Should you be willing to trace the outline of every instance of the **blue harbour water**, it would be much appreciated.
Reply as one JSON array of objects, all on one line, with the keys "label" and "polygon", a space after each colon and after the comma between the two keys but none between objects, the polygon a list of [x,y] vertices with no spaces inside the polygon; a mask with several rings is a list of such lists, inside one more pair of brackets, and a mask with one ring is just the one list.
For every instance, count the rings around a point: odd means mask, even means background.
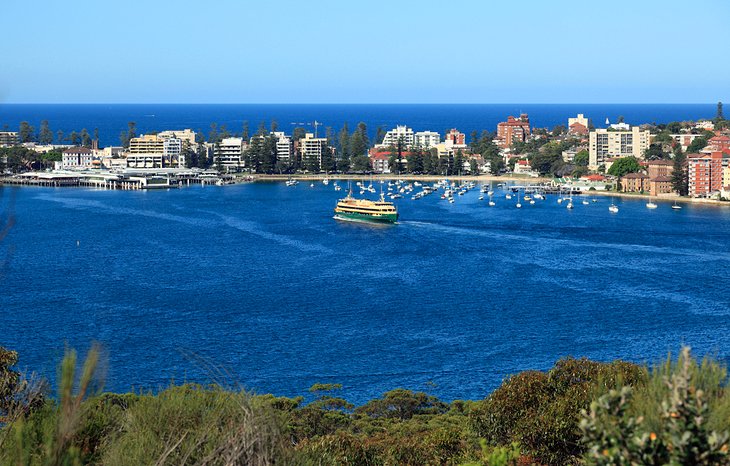
[{"label": "blue harbour water", "polygon": [[730,304],[730,209],[689,204],[677,212],[661,201],[657,210],[647,210],[643,200],[616,199],[620,213],[608,213],[609,197],[569,211],[552,196],[517,210],[498,187],[492,209],[474,189],[451,204],[434,196],[396,201],[402,218],[398,225],[378,226],[337,222],[331,214],[339,193],[320,183],[287,187],[282,183],[258,183],[222,187],[194,187],[164,191],[113,191],[67,188],[0,188],[2,212],[15,215],[15,225],[0,245],[0,345],[19,350],[24,367],[53,379],[65,345],[85,350],[94,339],[105,345],[108,390],[159,389],[173,380],[210,382],[221,367],[229,374],[223,378],[264,394],[300,395],[314,382],[340,382],[348,399],[359,404],[397,386],[428,391],[446,400],[483,398],[508,375],[525,369],[547,369],[563,355],[585,356],[599,360],[654,361],[688,343],[699,353],[728,357]]},{"label": "blue harbour water", "polygon": [[268,126],[272,120],[276,120],[280,130],[290,133],[294,127],[300,125],[317,121],[324,125],[318,129],[322,135],[328,126],[336,131],[347,121],[351,132],[360,121],[367,123],[369,135],[373,140],[378,126],[389,129],[397,125],[407,124],[417,131],[430,130],[443,133],[450,128],[456,128],[468,135],[473,131],[495,131],[498,122],[505,120],[507,116],[528,113],[533,126],[551,128],[558,124],[567,125],[567,118],[583,112],[598,127],[602,127],[607,117],[613,122],[622,115],[629,124],[662,123],[715,117],[716,103],[701,104],[457,104],[392,105],[352,104],[303,104],[299,105],[243,104],[93,104],[0,104],[0,130],[6,126],[15,131],[21,121],[27,121],[38,130],[41,120],[48,120],[50,128],[55,132],[60,129],[66,134],[86,128],[92,135],[94,127],[99,129],[101,146],[118,145],[120,132],[127,129],[128,122],[133,121],[137,124],[137,133],[188,128],[208,134],[211,122],[226,126],[231,133],[241,133],[244,121],[248,121],[252,133],[263,120]]}]

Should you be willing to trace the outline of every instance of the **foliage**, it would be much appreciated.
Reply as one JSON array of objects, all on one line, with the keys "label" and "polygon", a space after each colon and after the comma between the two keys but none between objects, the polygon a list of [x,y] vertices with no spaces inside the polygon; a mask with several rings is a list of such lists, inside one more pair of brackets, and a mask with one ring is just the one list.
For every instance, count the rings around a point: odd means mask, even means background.
[{"label": "foliage", "polygon": [[630,156],[626,157],[623,157],[613,162],[611,166],[608,171],[608,174],[619,177],[622,177],[629,173],[636,173],[641,170],[641,166],[636,158],[637,157]]},{"label": "foliage", "polygon": [[697,153],[705,147],[707,146],[709,138],[704,136],[702,137],[698,137],[693,140],[692,141],[687,148],[687,153],[691,154],[693,153]]},{"label": "foliage", "polygon": [[677,145],[674,152],[673,167],[671,175],[672,179],[672,188],[681,196],[686,196],[689,191],[689,180],[686,156],[682,151],[681,146]]},{"label": "foliage", "polygon": [[507,445],[518,441],[524,452],[547,464],[562,464],[582,454],[582,447],[579,442],[578,426],[580,410],[587,408],[596,395],[620,383],[635,384],[643,379],[644,373],[639,366],[621,361],[605,364],[582,359],[567,358],[560,360],[550,372],[526,371],[509,378],[487,398],[477,404],[470,414],[470,423],[476,434],[493,445]]},{"label": "foliage", "polygon": [[587,167],[589,163],[589,152],[584,149],[578,152],[577,152],[575,156],[574,155],[573,163],[578,166]]},{"label": "foliage", "polygon": [[662,393],[652,393],[660,397],[653,399],[656,403],[654,412],[659,415],[659,424],[652,427],[647,424],[644,417],[631,414],[632,401],[636,401],[634,408],[646,409],[639,398],[632,400],[633,389],[626,386],[618,390],[612,390],[592,403],[589,411],[584,411],[580,425],[587,448],[585,463],[599,465],[631,464],[712,465],[729,465],[728,442],[730,436],[726,430],[720,432],[707,428],[707,421],[709,413],[708,393],[701,388],[704,375],[712,381],[710,389],[718,389],[721,380],[717,378],[716,368],[711,365],[698,366],[690,354],[689,348],[683,348],[676,365],[668,364],[653,371],[649,386],[663,386]]}]

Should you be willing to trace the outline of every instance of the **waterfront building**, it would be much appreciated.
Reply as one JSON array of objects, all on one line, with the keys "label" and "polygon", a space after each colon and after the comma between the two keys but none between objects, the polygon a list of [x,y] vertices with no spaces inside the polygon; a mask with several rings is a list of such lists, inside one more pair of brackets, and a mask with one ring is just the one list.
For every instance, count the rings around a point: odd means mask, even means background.
[{"label": "waterfront building", "polygon": [[373,152],[370,156],[370,162],[373,172],[382,174],[386,173],[390,173],[389,164],[389,153],[385,152]]},{"label": "waterfront building", "polygon": [[213,145],[213,155],[214,165],[219,166],[225,171],[240,171],[245,165],[244,154],[245,144],[242,138],[238,137],[223,138],[219,143]]},{"label": "waterfront building", "polygon": [[94,161],[95,159],[92,150],[84,147],[73,147],[63,151],[62,155],[61,168],[64,169],[89,169],[94,167]]},{"label": "waterfront building", "polygon": [[[127,166],[131,168],[159,168],[176,167],[180,168],[185,167],[184,149],[189,148],[194,142],[195,133],[188,130],[182,131],[167,131],[157,134],[143,135],[130,139],[127,157]],[[180,133],[184,138],[175,136]],[[193,142],[190,143],[191,137]]]},{"label": "waterfront building", "polygon": [[414,145],[419,146],[423,148],[428,148],[433,147],[440,144],[440,134],[436,132],[430,131],[423,131],[414,133]]},{"label": "waterfront building", "polygon": [[497,128],[497,135],[498,145],[503,148],[510,148],[514,142],[523,142],[527,140],[530,135],[530,126],[528,114],[521,114],[519,118],[509,116],[506,122],[499,122]]},{"label": "waterfront building", "polygon": [[724,153],[720,151],[709,153],[687,154],[689,190],[689,195],[697,197],[709,197],[721,191],[723,187],[723,178],[725,169],[728,165],[728,160],[730,160],[730,153]]},{"label": "waterfront building", "polygon": [[164,147],[164,139],[155,134],[150,134],[148,135],[140,135],[139,137],[131,138],[129,142],[129,153],[134,154],[162,154]]},{"label": "waterfront building", "polygon": [[587,135],[589,132],[589,122],[587,118],[585,118],[583,114],[579,114],[574,118],[568,118],[568,133],[576,135]]},{"label": "waterfront building", "polygon": [[648,130],[642,130],[638,127],[634,127],[627,131],[623,130],[597,129],[589,133],[589,168],[596,169],[601,165],[605,165],[607,157],[619,157],[632,156],[642,160],[644,152],[649,146],[651,136]]},{"label": "waterfront building", "polygon": [[394,146],[401,142],[405,148],[411,148],[415,142],[415,135],[412,129],[404,125],[398,125],[397,127],[388,131],[385,136],[381,144],[376,145],[376,147],[385,147]]},{"label": "waterfront building", "polygon": [[7,146],[11,146],[19,144],[19,136],[17,132],[0,131],[0,147]]},{"label": "waterfront building", "polygon": [[444,142],[445,144],[455,149],[467,147],[466,142],[466,135],[456,129],[452,129],[445,135]]},{"label": "waterfront building", "polygon": [[642,192],[649,191],[649,176],[643,173],[629,173],[624,176],[620,178],[619,182],[621,187],[621,192]]},{"label": "waterfront building", "polygon": [[285,163],[290,163],[292,158],[293,150],[293,144],[291,138],[283,132],[273,132],[271,133],[276,139],[276,147],[277,161]]},{"label": "waterfront building", "polygon": [[303,165],[307,167],[307,162],[305,161],[315,159],[319,162],[317,166],[322,166],[322,156],[327,145],[327,138],[316,138],[313,133],[306,133],[304,138],[299,140],[299,149]]},{"label": "waterfront building", "polygon": [[533,170],[528,160],[517,160],[513,169],[513,173],[517,175],[527,175],[536,177],[540,174]]}]

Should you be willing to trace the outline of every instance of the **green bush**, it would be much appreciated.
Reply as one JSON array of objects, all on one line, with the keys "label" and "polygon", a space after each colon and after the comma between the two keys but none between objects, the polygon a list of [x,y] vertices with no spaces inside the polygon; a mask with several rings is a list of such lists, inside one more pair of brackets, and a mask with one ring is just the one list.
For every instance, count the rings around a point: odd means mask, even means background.
[{"label": "green bush", "polygon": [[[718,379],[718,365],[698,365],[690,355],[689,348],[684,348],[676,364],[655,368],[648,385],[635,390],[627,386],[617,390],[613,390],[591,403],[590,410],[583,412],[580,426],[587,449],[584,459],[586,464],[597,465],[632,464],[709,465],[729,465],[728,442],[730,436],[727,431],[717,431],[709,429],[707,421],[710,410],[707,399],[713,397],[712,392],[705,392],[700,386],[707,384],[716,396],[722,393],[718,390],[725,381]],[[646,423],[644,417],[631,414],[632,405],[641,410],[647,410],[639,398],[633,398],[633,392],[643,390],[649,394],[660,396],[649,410],[658,409],[659,423],[653,428]],[[655,387],[660,380],[667,390],[657,392]],[[642,400],[650,398],[645,395]]]},{"label": "green bush", "polygon": [[581,410],[587,408],[596,395],[604,393],[610,388],[623,384],[635,384],[645,380],[646,372],[637,365],[620,361],[607,364],[582,359],[566,358],[559,360],[550,372],[527,371],[509,378],[485,400],[476,404],[469,415],[471,427],[476,435],[487,440],[490,445],[506,446],[516,442],[520,444],[524,452],[545,464],[564,464],[574,460],[582,455],[584,448],[581,444],[578,426]]}]

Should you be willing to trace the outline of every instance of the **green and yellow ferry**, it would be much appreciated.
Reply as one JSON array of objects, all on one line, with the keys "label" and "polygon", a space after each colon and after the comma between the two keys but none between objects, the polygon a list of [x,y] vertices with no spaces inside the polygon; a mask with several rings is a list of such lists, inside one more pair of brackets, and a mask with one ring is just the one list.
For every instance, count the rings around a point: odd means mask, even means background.
[{"label": "green and yellow ferry", "polygon": [[359,222],[380,223],[385,223],[389,224],[396,223],[398,217],[398,213],[393,203],[385,201],[384,196],[381,192],[380,201],[373,201],[365,199],[354,199],[351,190],[344,199],[339,200],[334,211],[335,213],[334,218],[338,220]]}]

